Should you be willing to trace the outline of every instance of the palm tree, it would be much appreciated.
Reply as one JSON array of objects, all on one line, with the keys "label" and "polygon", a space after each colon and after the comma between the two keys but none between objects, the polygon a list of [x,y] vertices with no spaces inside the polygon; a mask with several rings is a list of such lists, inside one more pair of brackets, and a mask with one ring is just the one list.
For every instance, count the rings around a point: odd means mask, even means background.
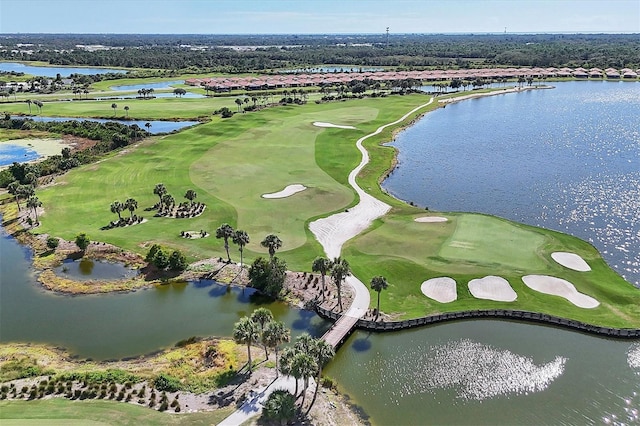
[{"label": "palm tree", "polygon": [[229,224],[225,223],[216,229],[216,238],[221,239],[219,238],[224,238],[224,245],[227,255],[229,264],[231,262],[229,252],[229,245],[228,240],[234,236],[234,230]]},{"label": "palm tree", "polygon": [[115,202],[111,203],[110,210],[112,213],[118,214],[119,220],[123,219],[121,217],[121,212],[123,211],[124,207],[124,205],[119,201],[114,201]]},{"label": "palm tree", "polygon": [[314,339],[314,346],[312,351],[312,355],[316,361],[317,369],[316,382],[316,386],[312,401],[308,409],[305,414],[306,417],[309,413],[316,400],[317,395],[320,384],[322,373],[322,369],[326,363],[330,361],[335,355],[335,351],[333,347],[323,339]]},{"label": "palm tree", "polygon": [[189,200],[191,205],[193,204],[193,200],[197,198],[197,194],[196,191],[189,189],[186,193],[184,197]]},{"label": "palm tree", "polygon": [[165,194],[167,194],[167,190],[164,184],[163,183],[159,183],[157,184],[156,184],[154,189],[153,192],[154,194],[159,196],[159,201],[161,205],[162,203],[162,199]]},{"label": "palm tree", "polygon": [[38,108],[40,114],[41,112],[41,110],[43,106],[43,103],[41,101],[37,100],[33,101],[33,102]]},{"label": "palm tree", "polygon": [[31,113],[31,107],[32,101],[29,99],[28,98],[25,102],[28,104],[29,112],[30,115]]},{"label": "palm tree", "polygon": [[243,101],[241,100],[243,99],[237,98],[236,98],[234,102],[237,104],[238,108],[238,112],[240,112],[240,109]]},{"label": "palm tree", "polygon": [[271,262],[272,261],[277,250],[282,247],[282,242],[277,236],[273,234],[268,234],[264,239],[261,243],[260,243],[262,247],[268,248]]},{"label": "palm tree", "polygon": [[251,319],[247,317],[242,317],[239,322],[235,323],[233,333],[233,338],[236,343],[241,343],[247,345],[248,357],[248,369],[250,373],[252,371],[251,344],[258,339],[258,331],[257,326]]},{"label": "palm tree", "polygon": [[14,181],[10,183],[9,183],[7,187],[8,192],[12,195],[13,195],[18,208],[18,211],[22,211],[21,210],[19,202],[20,195],[19,190],[20,184],[18,181]]},{"label": "palm tree", "polygon": [[42,206],[42,204],[40,200],[35,196],[31,196],[27,201],[27,207],[32,209],[34,213],[35,219],[35,223],[37,224],[39,223],[38,218],[37,212],[37,208]]},{"label": "palm tree", "polygon": [[376,318],[378,317],[380,310],[379,308],[380,304],[380,294],[382,290],[387,289],[389,285],[385,277],[381,276],[376,276],[371,279],[370,285],[372,289],[378,293],[377,301]]},{"label": "palm tree", "polygon": [[128,119],[129,106],[125,106],[124,109],[126,116]]},{"label": "palm tree", "polygon": [[253,322],[260,326],[260,336],[265,352],[265,358],[268,359],[267,345],[264,339],[264,331],[265,325],[273,320],[273,314],[269,309],[265,308],[258,308],[252,313],[250,317]]},{"label": "palm tree", "polygon": [[321,274],[322,282],[322,299],[324,302],[325,293],[326,289],[325,282],[325,278],[326,274],[330,271],[331,267],[331,262],[329,259],[322,257],[317,257],[314,261],[312,265],[312,272],[316,272]]},{"label": "palm tree", "polygon": [[342,283],[345,278],[351,275],[351,271],[348,262],[340,257],[336,257],[332,262],[331,275],[337,288],[338,294],[339,305],[340,311],[342,311],[341,290]]},{"label": "palm tree", "polygon": [[241,268],[243,264],[243,252],[244,246],[246,246],[250,241],[249,236],[246,231],[240,230],[236,230],[232,238],[233,243],[237,245],[241,256],[241,260],[240,264]]},{"label": "palm tree", "polygon": [[130,198],[125,201],[124,208],[129,210],[130,212],[130,216],[132,219],[133,215],[133,212],[137,209],[138,205],[137,201],[135,199],[131,198]]},{"label": "palm tree", "polygon": [[114,118],[116,114],[117,105],[116,103],[112,103],[111,107],[114,111]]},{"label": "palm tree", "polygon": [[164,207],[170,212],[173,208],[175,204],[175,199],[170,194],[166,194],[162,196],[161,205]]},{"label": "palm tree", "polygon": [[281,321],[272,321],[267,323],[263,332],[262,339],[263,343],[274,349],[276,361],[276,378],[279,370],[278,367],[278,349],[281,344],[286,343],[290,341],[290,330],[286,328],[285,324]]},{"label": "palm tree", "polygon": [[317,364],[312,356],[303,352],[297,352],[293,357],[291,361],[291,375],[297,380],[301,378],[303,382],[302,400],[300,406],[301,408],[304,404],[304,402],[309,383],[309,379],[314,375],[317,369]]},{"label": "palm tree", "polygon": [[152,124],[150,122],[146,122],[144,126],[147,128],[147,132],[149,132],[151,127],[152,127]]}]

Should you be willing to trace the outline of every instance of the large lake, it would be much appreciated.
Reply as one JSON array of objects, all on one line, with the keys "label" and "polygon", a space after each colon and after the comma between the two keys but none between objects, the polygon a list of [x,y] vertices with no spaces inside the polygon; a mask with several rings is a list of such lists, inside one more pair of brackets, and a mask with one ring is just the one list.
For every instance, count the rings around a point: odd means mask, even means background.
[{"label": "large lake", "polygon": [[567,82],[557,84],[555,89],[530,91],[518,94],[508,94],[463,101],[429,113],[410,128],[398,134],[392,145],[399,149],[399,166],[382,186],[394,196],[434,210],[482,212],[575,235],[594,244],[613,268],[636,286],[640,286],[640,84],[632,82]]},{"label": "large lake", "polygon": [[37,66],[34,66],[21,63],[5,62],[0,62],[0,71],[11,72],[20,72],[31,75],[38,76],[42,76],[51,78],[55,78],[59,73],[63,78],[68,77],[72,74],[93,75],[111,73],[126,73],[126,70],[118,69],[98,68],[76,67]]},{"label": "large lake", "polygon": [[[640,342],[607,339],[545,326],[493,320],[478,320],[444,324],[390,334],[354,333],[325,370],[352,399],[366,411],[374,424],[570,424],[637,423],[640,404]],[[0,236],[0,341],[26,341],[45,342],[67,347],[77,354],[102,359],[136,355],[152,351],[193,335],[231,335],[233,322],[259,305],[249,295],[208,282],[162,287],[129,294],[71,297],[50,294],[39,287],[29,264],[30,253],[10,238]],[[532,135],[547,132],[547,122],[532,117],[534,110],[513,123],[505,122],[503,116],[486,116],[480,125],[460,113],[468,105],[474,105],[474,114],[481,114],[485,108],[496,108],[502,101],[512,105],[533,97],[537,111],[556,111],[549,94],[565,93],[565,97],[576,96],[576,106],[584,95],[606,109],[610,98],[626,99],[628,108],[638,108],[637,84],[610,84],[616,91],[595,83],[582,83],[586,86],[561,86],[557,89],[467,101],[426,115],[415,127],[442,119],[452,120],[453,128],[476,125],[474,135],[496,120],[506,131],[494,135],[523,132],[519,143],[524,146],[531,144]],[[290,309],[280,304],[270,304],[276,313],[298,332],[306,328],[319,335],[328,325],[310,312]],[[638,132],[637,121],[618,122],[616,112],[611,120],[599,121],[598,127],[612,127],[625,134]],[[447,186],[423,185],[430,194],[450,191]],[[577,106],[565,110],[565,118],[588,114],[576,112]],[[420,152],[431,153],[431,138],[423,141]],[[423,159],[422,169],[437,160]],[[408,167],[404,158],[396,175]],[[597,94],[599,87],[607,91],[604,99]],[[567,124],[567,134],[580,131]],[[489,165],[501,168],[490,155]],[[429,198],[427,205],[443,209]],[[465,210],[457,205],[450,210]],[[452,146],[462,142],[449,140]],[[590,89],[591,97],[582,91]],[[494,196],[492,190],[484,196]],[[448,177],[455,177],[452,169]]]}]

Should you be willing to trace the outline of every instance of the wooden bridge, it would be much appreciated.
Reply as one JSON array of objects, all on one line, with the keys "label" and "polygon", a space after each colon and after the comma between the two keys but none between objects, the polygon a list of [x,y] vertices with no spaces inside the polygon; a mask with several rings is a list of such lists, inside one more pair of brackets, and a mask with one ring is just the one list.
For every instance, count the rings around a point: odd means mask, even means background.
[{"label": "wooden bridge", "polygon": [[348,337],[354,328],[359,318],[348,315],[344,315],[338,319],[332,326],[322,337],[323,340],[329,344],[335,349]]}]

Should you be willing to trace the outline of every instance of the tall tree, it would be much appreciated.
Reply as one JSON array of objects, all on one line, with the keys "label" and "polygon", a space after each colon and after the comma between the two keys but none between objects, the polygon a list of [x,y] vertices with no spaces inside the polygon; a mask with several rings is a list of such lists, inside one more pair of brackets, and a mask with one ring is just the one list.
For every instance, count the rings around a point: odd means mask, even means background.
[{"label": "tall tree", "polygon": [[242,99],[238,98],[236,98],[234,102],[236,103],[238,108],[238,112],[240,112],[240,109],[243,102]]},{"label": "tall tree", "polygon": [[120,221],[122,219],[121,214],[124,208],[123,204],[119,201],[115,201],[111,203],[110,207],[110,211],[118,215]]},{"label": "tall tree", "polygon": [[273,261],[274,256],[277,250],[282,247],[282,242],[279,237],[273,234],[268,234],[260,244],[263,247],[267,248],[270,256],[270,260]]},{"label": "tall tree", "polygon": [[385,277],[381,276],[376,276],[371,279],[370,285],[372,289],[378,293],[377,297],[377,301],[376,318],[378,317],[380,310],[380,295],[381,291],[387,289],[389,285]]},{"label": "tall tree", "polygon": [[193,200],[197,198],[197,194],[195,190],[190,189],[188,190],[187,190],[184,197],[189,200],[191,205],[193,204]]},{"label": "tall tree", "polygon": [[128,198],[125,202],[124,204],[124,208],[129,210],[130,212],[130,216],[132,219],[133,215],[133,212],[138,208],[138,204],[136,200],[132,198]]},{"label": "tall tree", "polygon": [[266,308],[262,307],[257,309],[252,313],[250,317],[252,321],[258,325],[260,329],[260,339],[263,345],[265,352],[265,358],[268,359],[268,353],[267,346],[266,342],[264,338],[264,333],[265,325],[273,320],[273,315],[271,311]]},{"label": "tall tree", "polygon": [[278,349],[282,343],[286,343],[290,341],[290,330],[286,328],[285,324],[281,321],[272,321],[267,323],[263,332],[262,341],[269,347],[274,349],[276,361],[276,378],[279,370],[278,363]]},{"label": "tall tree", "polygon": [[347,277],[351,275],[351,272],[349,264],[346,260],[340,257],[336,257],[332,262],[331,275],[337,288],[339,305],[340,310],[342,311],[341,289],[343,281]]},{"label": "tall tree", "polygon": [[303,380],[302,400],[300,406],[301,408],[304,404],[305,398],[309,383],[309,379],[314,376],[317,369],[317,364],[312,356],[303,352],[297,352],[291,361],[291,374],[296,380],[301,379]]},{"label": "tall tree", "polygon": [[249,236],[246,231],[242,230],[236,230],[234,234],[232,239],[233,243],[237,245],[241,256],[240,266],[243,267],[243,252],[244,248],[250,241]]},{"label": "tall tree", "polygon": [[20,183],[18,181],[14,181],[10,183],[9,183],[7,187],[9,194],[13,195],[18,208],[18,211],[21,211],[20,203],[19,202],[19,198],[20,196],[18,188],[20,187]]},{"label": "tall tree", "polygon": [[28,104],[29,112],[30,115],[31,113],[31,107],[32,101],[29,99],[28,98],[25,102]]},{"label": "tall tree", "polygon": [[41,201],[35,196],[31,196],[27,201],[27,207],[32,209],[34,213],[35,219],[35,223],[37,224],[39,223],[38,218],[37,212],[37,208],[41,207],[42,205]]},{"label": "tall tree", "polygon": [[259,337],[258,334],[258,327],[249,317],[242,317],[239,322],[235,323],[233,333],[233,338],[236,343],[245,344],[247,345],[248,357],[248,369],[251,374],[252,369],[251,346]]},{"label": "tall tree", "polygon": [[322,288],[322,300],[325,301],[325,294],[326,288],[325,283],[325,279],[327,272],[329,272],[331,268],[331,262],[329,259],[322,257],[318,257],[313,261],[312,268],[312,272],[316,272],[321,274]]},{"label": "tall tree", "polygon": [[229,251],[229,238],[232,238],[234,234],[233,228],[227,223],[223,223],[221,226],[216,229],[216,238],[218,239],[222,238],[224,241],[224,245],[227,255],[229,264],[231,261]]},{"label": "tall tree", "polygon": [[112,103],[111,108],[113,109],[114,113],[114,118],[116,114],[116,111],[117,107],[118,107],[116,103]]},{"label": "tall tree", "polygon": [[130,106],[124,106],[124,110],[127,118],[129,117],[128,113],[130,108],[128,107]]},{"label": "tall tree", "polygon": [[317,366],[316,385],[312,401],[305,414],[308,415],[316,400],[318,390],[320,386],[323,367],[335,356],[335,351],[333,347],[323,339],[314,339],[314,344],[311,355],[314,357]]},{"label": "tall tree", "polygon": [[88,237],[85,233],[81,233],[76,236],[75,241],[76,246],[81,250],[83,256],[90,243],[90,239]]},{"label": "tall tree", "polygon": [[162,203],[162,199],[165,194],[167,194],[167,190],[164,184],[163,183],[159,183],[155,185],[153,192],[153,193],[159,197],[159,201],[161,205]]}]

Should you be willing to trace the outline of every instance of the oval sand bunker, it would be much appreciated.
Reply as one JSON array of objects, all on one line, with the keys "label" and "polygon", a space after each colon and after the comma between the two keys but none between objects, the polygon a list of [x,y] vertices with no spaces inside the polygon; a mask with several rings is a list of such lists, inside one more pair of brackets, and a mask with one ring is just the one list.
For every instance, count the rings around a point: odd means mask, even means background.
[{"label": "oval sand bunker", "polygon": [[447,277],[438,277],[423,282],[421,286],[421,290],[424,295],[441,303],[449,303],[457,300],[456,283],[454,279]]},{"label": "oval sand bunker", "polygon": [[286,187],[281,191],[273,193],[265,194],[262,195],[262,198],[270,199],[285,198],[295,194],[302,191],[306,189],[305,185],[297,184],[293,184]]},{"label": "oval sand bunker", "polygon": [[517,300],[517,295],[506,279],[496,276],[486,276],[486,277],[469,281],[468,286],[472,295],[477,298],[497,301],[510,302]]},{"label": "oval sand bunker", "polygon": [[356,128],[352,126],[342,125],[338,125],[330,123],[324,122],[313,122],[313,125],[317,127],[333,128],[348,129],[356,129]]},{"label": "oval sand bunker", "polygon": [[559,296],[564,298],[575,305],[582,308],[589,309],[597,307],[600,303],[595,299],[582,293],[578,292],[574,285],[566,280],[550,276],[540,275],[527,275],[522,278],[523,282],[530,288],[539,292],[547,294]]},{"label": "oval sand bunker", "polygon": [[551,254],[552,259],[556,261],[559,264],[567,268],[578,271],[582,272],[586,272],[591,270],[590,266],[586,262],[582,257],[574,253],[566,252],[555,252]]},{"label": "oval sand bunker", "polygon": [[423,217],[419,217],[414,219],[415,222],[424,223],[432,223],[447,222],[448,220],[447,218],[436,216],[427,216]]}]

